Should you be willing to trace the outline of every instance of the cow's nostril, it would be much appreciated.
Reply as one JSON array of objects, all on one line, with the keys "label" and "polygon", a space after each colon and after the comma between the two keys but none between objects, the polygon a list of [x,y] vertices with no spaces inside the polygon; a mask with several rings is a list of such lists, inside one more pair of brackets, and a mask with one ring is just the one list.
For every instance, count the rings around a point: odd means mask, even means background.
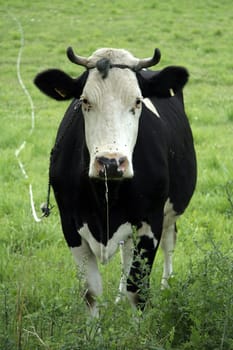
[{"label": "cow's nostril", "polygon": [[104,166],[105,162],[105,157],[96,157],[96,160],[99,165]]},{"label": "cow's nostril", "polygon": [[127,158],[125,157],[121,157],[119,160],[119,164],[120,166],[124,164],[127,160]]}]

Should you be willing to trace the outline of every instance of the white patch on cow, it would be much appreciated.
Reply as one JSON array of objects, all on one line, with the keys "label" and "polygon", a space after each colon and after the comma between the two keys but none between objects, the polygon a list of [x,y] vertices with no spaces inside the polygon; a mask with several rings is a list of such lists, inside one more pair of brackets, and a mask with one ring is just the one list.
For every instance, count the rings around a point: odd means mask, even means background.
[{"label": "white patch on cow", "polygon": [[164,289],[169,287],[168,281],[169,279],[172,275],[173,271],[172,258],[175,246],[176,240],[175,223],[178,217],[179,217],[174,210],[171,202],[169,198],[165,203],[164,212],[164,216],[162,236],[161,239],[160,246],[162,249],[164,256],[164,263],[163,274],[161,284],[161,288]]},{"label": "white patch on cow", "polygon": [[[84,102],[82,108],[85,121],[85,130],[86,142],[90,156],[89,177],[99,177],[98,167],[95,160],[100,157],[114,158],[119,159],[126,156],[126,167],[123,173],[123,177],[132,177],[133,173],[132,156],[137,137],[138,131],[139,118],[141,114],[141,104],[142,96],[135,73],[128,69],[111,68],[105,80],[97,69],[90,70],[88,78],[82,94],[82,98]],[[110,59],[111,63],[115,64],[119,63],[129,65],[135,64],[137,60],[131,54],[123,50],[103,49],[98,51],[90,58],[94,62],[101,58],[106,57]]]},{"label": "white patch on cow", "polygon": [[152,233],[151,228],[147,223],[143,222],[142,225],[143,226],[139,229],[138,230],[138,235],[139,237],[144,236],[148,237],[149,238],[153,241],[154,248],[156,248],[158,243],[158,240],[154,237],[154,233]]},{"label": "white patch on cow", "polygon": [[171,88],[169,89],[170,95],[171,97],[175,96],[174,90]]},{"label": "white patch on cow", "polygon": [[125,242],[123,241],[120,242],[120,254],[121,258],[122,270],[119,288],[119,292],[117,297],[116,299],[116,303],[120,302],[120,300],[124,299],[126,295],[127,289],[126,291],[127,285],[127,280],[132,264],[133,259],[134,243],[132,237]]},{"label": "white patch on cow", "polygon": [[84,225],[79,231],[79,233],[82,237],[88,244],[93,254],[99,259],[102,264],[106,264],[113,256],[119,247],[119,243],[122,241],[127,241],[128,238],[132,235],[132,231],[131,224],[127,223],[122,225],[118,228],[118,229],[114,234],[111,239],[109,239],[106,246],[101,243],[98,242],[93,236],[88,228],[87,224]]},{"label": "white patch on cow", "polygon": [[[82,240],[82,243],[80,247],[74,247],[70,248],[73,256],[77,265],[80,276],[82,281],[84,285],[83,284],[84,291],[90,295],[94,298],[99,297],[102,293],[102,281],[101,276],[99,272],[97,261],[95,256],[92,252],[89,246],[85,240]],[[93,301],[89,306],[91,315],[95,317],[98,316],[98,310],[97,303]]]},{"label": "white patch on cow", "polygon": [[152,112],[159,118],[160,118],[160,116],[156,108],[149,98],[145,98],[144,97],[143,102],[147,108],[148,109]]}]

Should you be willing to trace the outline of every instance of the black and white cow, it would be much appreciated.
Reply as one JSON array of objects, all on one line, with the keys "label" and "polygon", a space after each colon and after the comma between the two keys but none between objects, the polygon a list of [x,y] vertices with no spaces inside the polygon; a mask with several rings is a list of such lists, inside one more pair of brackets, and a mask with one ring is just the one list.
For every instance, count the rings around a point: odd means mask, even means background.
[{"label": "black and white cow", "polygon": [[66,52],[72,62],[85,67],[86,71],[75,80],[58,69],[47,70],[37,75],[35,83],[39,89],[49,96],[58,100],[73,99],[60,125],[55,144],[51,154],[50,179],[59,209],[64,236],[84,279],[86,301],[93,315],[98,313],[96,299],[102,292],[102,283],[97,261],[107,263],[120,246],[123,270],[119,290],[119,297],[127,295],[133,305],[143,309],[149,284],[149,277],[159,243],[164,253],[164,268],[161,285],[166,288],[172,272],[172,259],[176,238],[176,220],[183,213],[189,202],[194,191],[196,180],[196,161],[192,134],[184,109],[182,89],[188,80],[188,72],[184,67],[170,66],[158,72],[144,70],[160,61],[160,51],[156,49],[153,57],[139,60],[124,49],[98,49],[91,57],[86,58],[75,55],[71,47]]}]

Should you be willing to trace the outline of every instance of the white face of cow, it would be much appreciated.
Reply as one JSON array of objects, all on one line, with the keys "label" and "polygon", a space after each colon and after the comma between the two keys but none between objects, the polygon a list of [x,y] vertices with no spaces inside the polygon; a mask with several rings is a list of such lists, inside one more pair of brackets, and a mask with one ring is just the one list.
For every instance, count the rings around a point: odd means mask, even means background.
[{"label": "white face of cow", "polygon": [[[188,74],[186,70],[173,67],[168,68],[148,84],[142,76],[138,81],[135,72],[153,66],[160,61],[160,50],[155,48],[153,57],[140,59],[136,58],[126,50],[118,49],[100,49],[88,58],[76,55],[70,46],[67,50],[67,56],[71,62],[86,68],[88,72],[75,79],[59,69],[49,69],[38,74],[34,81],[37,87],[47,95],[59,101],[68,100],[72,98],[80,98],[85,122],[85,135],[87,147],[90,155],[89,176],[98,178],[106,176],[111,179],[131,178],[134,174],[132,160],[135,145],[138,133],[138,127],[141,110],[142,94],[146,97],[158,90],[157,84],[162,82],[163,91],[158,94],[166,96],[172,88],[179,90],[186,83]],[[178,79],[181,74],[181,83]],[[143,92],[139,88],[139,82]]]},{"label": "white face of cow", "polygon": [[[116,179],[125,178],[129,178],[133,176],[132,156],[137,137],[138,131],[139,118],[141,113],[141,104],[142,98],[140,89],[134,72],[127,68],[123,69],[115,68],[109,69],[107,77],[103,79],[101,73],[95,68],[90,70],[88,78],[82,94],[82,109],[85,121],[85,128],[86,142],[90,156],[89,177],[104,177],[106,173],[109,178]],[[112,64],[121,63],[132,66],[132,60],[135,64],[135,58],[125,50],[105,50],[101,49],[101,55],[97,55],[97,61],[102,57],[108,58]],[[97,51],[92,57],[96,60],[96,55]]]}]

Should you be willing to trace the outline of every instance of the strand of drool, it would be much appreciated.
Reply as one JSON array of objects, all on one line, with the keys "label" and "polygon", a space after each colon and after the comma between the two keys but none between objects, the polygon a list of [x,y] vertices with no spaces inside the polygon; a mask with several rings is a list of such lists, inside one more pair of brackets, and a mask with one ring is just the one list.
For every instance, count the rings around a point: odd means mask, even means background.
[{"label": "strand of drool", "polygon": [[107,241],[108,243],[109,237],[109,202],[108,189],[107,174],[106,167],[104,167],[104,174],[105,188],[105,192],[106,208],[106,227]]},{"label": "strand of drool", "polygon": [[[107,243],[109,240],[109,193],[108,188],[107,175],[107,171],[105,165],[104,167],[104,175],[105,181],[105,192],[106,208],[106,229],[107,239]],[[107,275],[107,281],[109,280],[108,277],[108,272]],[[108,291],[108,283],[107,285],[107,293]],[[108,261],[108,257],[109,256],[105,257]]]}]

